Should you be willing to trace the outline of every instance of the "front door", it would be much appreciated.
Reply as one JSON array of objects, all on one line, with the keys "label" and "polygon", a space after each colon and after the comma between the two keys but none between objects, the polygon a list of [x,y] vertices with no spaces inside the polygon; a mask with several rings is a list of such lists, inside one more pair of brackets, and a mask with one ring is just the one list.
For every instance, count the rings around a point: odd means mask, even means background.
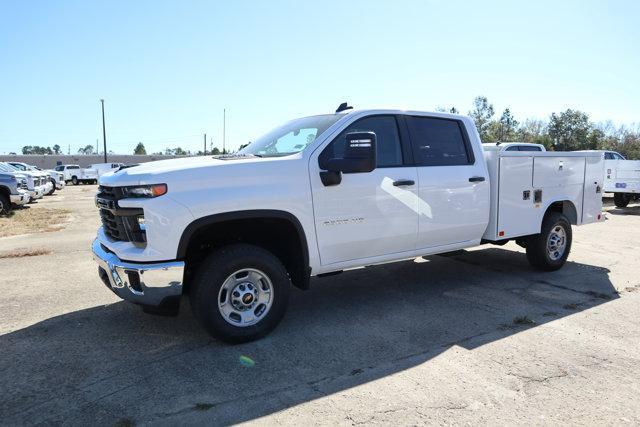
[{"label": "front door", "polygon": [[322,265],[327,265],[412,251],[415,247],[418,225],[417,173],[414,166],[404,166],[403,153],[397,119],[392,115],[379,115],[361,118],[348,126],[320,153],[319,164],[331,157],[339,157],[344,151],[346,132],[373,131],[377,138],[377,168],[371,172],[363,173],[343,174],[340,184],[324,186],[319,177],[320,166],[316,163],[310,167],[317,239]]}]

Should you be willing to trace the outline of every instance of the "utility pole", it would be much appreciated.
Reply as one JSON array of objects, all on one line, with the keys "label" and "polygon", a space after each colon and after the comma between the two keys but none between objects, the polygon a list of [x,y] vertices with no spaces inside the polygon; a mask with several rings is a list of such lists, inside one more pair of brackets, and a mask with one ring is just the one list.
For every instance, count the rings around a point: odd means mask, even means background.
[{"label": "utility pole", "polygon": [[226,134],[226,109],[227,108],[223,109],[223,147],[222,154],[225,154],[225,150]]},{"label": "utility pole", "polygon": [[68,155],[70,155],[70,143],[68,146]]},{"label": "utility pole", "polygon": [[207,149],[207,144],[206,133],[204,133],[204,154],[206,157]]},{"label": "utility pole", "polygon": [[102,108],[102,118],[103,132],[104,152],[104,163],[107,163],[107,157],[106,138],[105,120],[104,109],[104,99],[100,99]]},{"label": "utility pole", "polygon": [[96,139],[96,154],[100,155],[99,154],[99,139]]}]

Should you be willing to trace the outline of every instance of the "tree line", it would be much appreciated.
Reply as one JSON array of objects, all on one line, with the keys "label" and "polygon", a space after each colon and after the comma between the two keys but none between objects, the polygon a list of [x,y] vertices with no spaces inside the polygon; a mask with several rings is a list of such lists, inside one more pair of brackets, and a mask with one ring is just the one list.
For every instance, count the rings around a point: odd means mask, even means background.
[{"label": "tree line", "polygon": [[[485,96],[477,96],[473,102],[473,109],[467,113],[475,122],[482,142],[505,142],[514,141],[543,144],[548,151],[600,150],[610,150],[619,152],[629,159],[640,159],[640,124],[635,124],[630,127],[624,125],[616,126],[610,121],[598,123],[592,122],[587,113],[574,109],[568,109],[558,113],[554,112],[545,120],[526,119],[522,123],[515,119],[509,108],[505,108],[500,115],[496,116],[494,108]],[[459,112],[453,107],[449,109],[439,108],[439,111]]]},{"label": "tree line", "polygon": [[[485,96],[477,96],[473,102],[473,108],[467,113],[474,120],[482,142],[507,142],[514,141],[543,144],[548,151],[598,150],[611,150],[619,152],[629,159],[640,159],[640,124],[629,126],[622,125],[616,126],[611,121],[596,123],[592,122],[587,113],[574,109],[568,109],[559,113],[553,112],[546,120],[528,119],[519,122],[508,108],[505,108],[500,115],[496,115],[494,107]],[[215,147],[205,153],[201,151],[193,152],[177,147],[151,153],[153,155],[212,155],[227,154]],[[26,146],[22,148],[22,154],[63,154],[60,146],[56,144],[52,147]],[[133,154],[146,155],[147,151],[143,143],[139,142],[133,150]],[[95,154],[94,146],[89,144],[79,149],[78,154]],[[458,109],[454,107],[446,108],[438,107],[436,111],[459,113]]]}]

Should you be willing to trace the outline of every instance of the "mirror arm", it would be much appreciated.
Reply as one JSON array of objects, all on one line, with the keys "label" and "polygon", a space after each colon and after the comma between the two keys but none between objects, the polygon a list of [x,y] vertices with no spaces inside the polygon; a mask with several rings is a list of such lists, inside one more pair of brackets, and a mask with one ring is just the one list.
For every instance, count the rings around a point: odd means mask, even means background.
[{"label": "mirror arm", "polygon": [[332,186],[339,185],[342,180],[342,173],[338,171],[320,171],[320,177],[321,181],[324,186]]}]

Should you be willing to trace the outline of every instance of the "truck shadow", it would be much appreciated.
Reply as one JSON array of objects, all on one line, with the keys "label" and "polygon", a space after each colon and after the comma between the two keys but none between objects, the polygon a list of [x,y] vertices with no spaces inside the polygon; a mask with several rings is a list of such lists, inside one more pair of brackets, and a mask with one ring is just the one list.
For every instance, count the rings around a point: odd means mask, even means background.
[{"label": "truck shadow", "polygon": [[610,209],[606,212],[616,215],[640,215],[640,205],[631,205],[624,208],[616,208]]},{"label": "truck shadow", "polygon": [[424,363],[455,346],[470,350],[619,298],[604,268],[570,262],[557,273],[532,272],[523,254],[498,247],[367,268],[313,281],[311,291],[293,291],[289,312],[280,326],[267,338],[235,347],[209,339],[195,322],[186,302],[178,318],[149,317],[130,304],[122,302],[82,310],[49,319],[17,331],[0,336],[0,367],[3,398],[0,402],[0,419],[9,424],[53,423],[102,424],[146,422],[228,424],[251,420],[394,374]]}]

